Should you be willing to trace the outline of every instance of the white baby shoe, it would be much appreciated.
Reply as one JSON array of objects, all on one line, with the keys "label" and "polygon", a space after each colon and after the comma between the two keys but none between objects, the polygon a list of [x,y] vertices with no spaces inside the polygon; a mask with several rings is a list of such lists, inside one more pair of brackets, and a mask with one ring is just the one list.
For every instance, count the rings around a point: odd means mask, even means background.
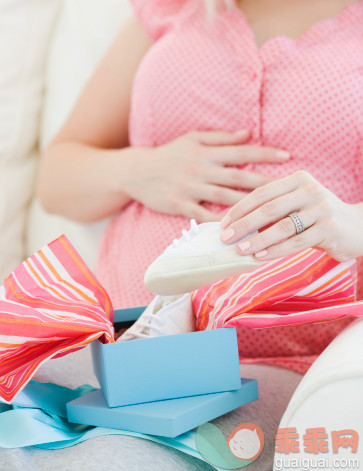
[{"label": "white baby shoe", "polygon": [[117,342],[160,336],[172,335],[196,331],[195,318],[193,312],[192,303],[190,294],[186,294],[182,296],[156,296],[139,318],[132,326],[117,339]]},{"label": "white baby shoe", "polygon": [[181,238],[174,241],[149,267],[143,280],[147,288],[155,294],[168,295],[187,293],[217,281],[248,272],[260,266],[260,262],[253,255],[243,256],[236,253],[235,247],[238,243],[252,235],[252,233],[233,244],[224,244],[219,238],[223,230],[218,222],[203,223],[199,225],[192,219],[190,231],[183,230]]}]

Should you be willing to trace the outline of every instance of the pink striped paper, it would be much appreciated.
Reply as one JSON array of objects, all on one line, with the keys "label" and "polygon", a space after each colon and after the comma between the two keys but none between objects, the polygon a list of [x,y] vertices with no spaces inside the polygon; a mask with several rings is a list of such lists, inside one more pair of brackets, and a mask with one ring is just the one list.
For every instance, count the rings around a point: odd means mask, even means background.
[{"label": "pink striped paper", "polygon": [[363,316],[363,302],[355,302],[356,284],[356,260],[342,263],[336,261],[324,252],[314,249],[309,249],[297,254],[277,260],[264,263],[256,270],[243,275],[218,282],[195,291],[192,296],[194,311],[196,315],[198,329],[202,330],[225,327],[236,327],[242,325],[253,328],[306,324],[330,320],[345,316]]},{"label": "pink striped paper", "polygon": [[32,378],[39,367],[48,359],[64,355],[83,347],[99,337],[103,343],[114,342],[113,309],[108,295],[65,236],[62,236],[37,252],[16,269],[5,281],[4,285],[0,288],[0,396],[6,402],[11,402]]}]

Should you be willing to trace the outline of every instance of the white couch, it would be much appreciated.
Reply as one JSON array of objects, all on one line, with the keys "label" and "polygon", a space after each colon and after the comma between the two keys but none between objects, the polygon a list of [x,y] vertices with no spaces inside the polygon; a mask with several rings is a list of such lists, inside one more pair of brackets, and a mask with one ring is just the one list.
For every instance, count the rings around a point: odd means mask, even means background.
[{"label": "white couch", "polygon": [[[352,453],[350,448],[339,448],[338,455],[332,452],[331,432],[349,429],[357,431],[361,440],[363,436],[363,320],[357,319],[338,335],[313,364],[303,378],[294,393],[280,423],[280,428],[295,427],[299,433],[300,443],[300,452],[292,454],[295,459],[300,459],[303,464],[314,458],[323,458],[328,465],[323,466],[324,461],[319,468],[324,470],[339,469],[363,469],[363,443],[358,446],[357,453]],[[304,451],[303,437],[307,428],[324,427],[328,434],[329,452],[312,455]],[[292,458],[291,454],[276,453],[274,471],[293,469],[282,465],[288,463],[287,458]],[[357,460],[359,467],[353,462],[348,460]]]},{"label": "white couch", "polygon": [[[89,225],[75,224],[58,217],[45,214],[33,196],[37,157],[57,131],[71,109],[84,84],[96,66],[103,53],[130,12],[130,7],[127,0],[3,0],[0,4],[0,247],[0,275],[1,279],[20,263],[28,255],[63,232],[67,235],[91,267],[95,266],[100,237],[107,221]],[[300,383],[281,422],[281,427],[298,427],[301,438],[306,428],[325,425],[327,431],[343,428],[355,428],[363,434],[363,407],[359,405],[363,393],[363,322],[358,320],[344,331],[323,353]],[[358,451],[359,458],[363,463],[363,444]],[[274,469],[282,469],[277,460]]]},{"label": "white couch", "polygon": [[62,233],[67,235],[91,267],[95,266],[99,240],[107,221],[90,225],[75,224],[61,218],[45,214],[33,197],[35,169],[39,152],[51,141],[72,108],[81,90],[123,22],[130,13],[130,6],[127,0],[16,0],[3,0],[0,4],[0,194],[0,280],[4,277],[27,256]]}]

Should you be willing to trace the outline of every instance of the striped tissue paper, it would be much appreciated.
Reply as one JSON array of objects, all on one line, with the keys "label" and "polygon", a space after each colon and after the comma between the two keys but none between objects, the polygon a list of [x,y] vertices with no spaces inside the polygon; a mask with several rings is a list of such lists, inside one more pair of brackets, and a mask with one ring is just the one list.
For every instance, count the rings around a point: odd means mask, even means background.
[{"label": "striped tissue paper", "polygon": [[254,271],[209,285],[193,292],[192,297],[194,312],[197,319],[197,328],[201,330],[217,328],[245,326],[252,328],[273,327],[287,325],[300,325],[332,320],[346,316],[363,316],[363,302],[356,301],[356,282],[357,276],[356,261],[338,262],[322,251],[315,249],[308,249],[293,255],[264,263]]},{"label": "striped tissue paper", "polygon": [[0,289],[0,396],[4,402],[11,402],[32,378],[39,367],[49,359],[61,356],[82,348],[98,337],[104,343],[114,342],[113,309],[108,295],[65,236],[61,236],[35,253],[6,278],[4,284]]}]

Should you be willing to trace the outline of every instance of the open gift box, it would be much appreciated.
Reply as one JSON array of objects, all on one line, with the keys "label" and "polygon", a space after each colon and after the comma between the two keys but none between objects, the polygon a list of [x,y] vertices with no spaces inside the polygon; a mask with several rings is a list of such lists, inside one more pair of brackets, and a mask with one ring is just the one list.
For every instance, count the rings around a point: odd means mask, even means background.
[{"label": "open gift box", "polygon": [[[79,398],[67,404],[67,414],[69,422],[119,429],[166,437],[175,437],[248,403],[258,399],[258,388],[256,380],[240,378],[240,374],[236,331],[233,327],[214,330],[104,344],[97,340],[91,343],[94,370],[102,388]],[[114,325],[116,329],[128,326],[140,316],[146,307],[138,307],[129,309],[115,310],[114,315]]]},{"label": "open gift box", "polygon": [[[339,263],[324,253],[311,249],[285,259],[270,262],[260,269],[252,284],[247,276],[227,280],[223,285],[223,298],[234,300],[227,309],[221,303],[216,288],[206,297],[203,289],[197,291],[193,304],[199,331],[189,333],[121,342],[114,342],[114,324],[137,320],[144,308],[128,309],[114,312],[109,296],[66,238],[62,236],[37,252],[6,278],[0,290],[1,329],[0,394],[2,401],[11,403],[31,379],[39,367],[46,361],[77,350],[92,342],[94,368],[102,389],[84,396],[68,406],[70,420],[109,427],[126,428],[136,431],[142,426],[151,433],[169,436],[186,431],[199,423],[207,421],[257,398],[257,385],[254,380],[240,380],[236,329],[241,319],[246,326],[255,327],[321,322],[339,317],[362,315],[362,302],[355,302],[355,261]],[[206,302],[215,307],[203,326],[200,314]],[[76,409],[87,412],[76,417]],[[238,297],[231,296],[237,288]],[[111,417],[119,418],[117,424]]]},{"label": "open gift box", "polygon": [[94,391],[67,404],[68,421],[90,425],[96,425],[166,436],[176,436],[258,398],[256,380],[241,380],[240,375],[236,331],[233,327],[121,342],[114,342],[114,327],[122,327],[135,321],[145,308],[137,308],[114,311],[107,293],[82,260],[68,240],[63,236],[37,252],[9,275],[0,291],[0,307],[2,315],[2,328],[0,336],[4,346],[0,368],[0,394],[3,401],[11,403],[27,384],[36,370],[47,360],[68,354],[92,342],[93,365],[102,389]]},{"label": "open gift box", "polygon": [[[134,404],[235,390],[241,388],[241,384],[236,329],[232,328],[219,329],[121,342],[103,344],[98,340],[91,343],[94,370],[102,389],[105,398],[109,407],[115,407]],[[114,311],[114,323],[117,328],[136,320],[146,307],[130,308]]]}]

